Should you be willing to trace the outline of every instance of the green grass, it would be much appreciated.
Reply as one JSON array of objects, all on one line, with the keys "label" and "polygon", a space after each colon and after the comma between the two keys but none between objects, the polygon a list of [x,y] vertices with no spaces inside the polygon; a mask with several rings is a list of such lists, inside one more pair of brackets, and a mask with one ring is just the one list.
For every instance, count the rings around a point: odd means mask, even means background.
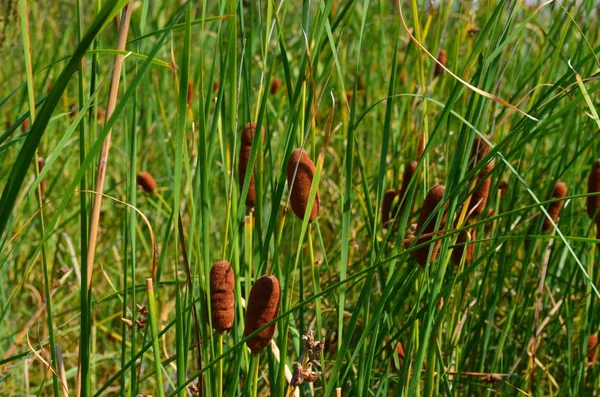
[{"label": "green grass", "polygon": [[[118,27],[114,17],[122,12],[127,0],[55,2],[9,1],[1,12],[0,33],[3,62],[0,79],[0,233],[0,395],[188,395],[186,387],[202,389],[205,395],[287,395],[290,372],[303,352],[302,337],[311,330],[325,343],[318,380],[298,386],[298,395],[356,396],[591,395],[600,388],[600,364],[587,365],[588,336],[600,332],[600,275],[595,225],[586,215],[587,177],[595,160],[600,157],[598,112],[600,29],[594,0],[553,2],[534,7],[519,1],[446,1],[437,6],[423,0],[405,0],[399,5],[384,0],[135,2],[124,52],[117,50]],[[274,342],[256,357],[246,348],[244,332],[245,303],[254,280],[267,273],[278,277],[283,291]],[[289,155],[298,147],[304,148],[317,166],[308,205],[321,196],[319,218],[313,223],[296,217],[289,204],[286,172]],[[211,329],[208,273],[214,261],[230,260],[236,276],[234,328],[220,336]],[[430,219],[446,210],[446,229],[430,241],[441,245],[438,255],[422,269],[410,254],[420,247],[413,228],[428,190],[437,183],[445,186],[445,197]],[[255,169],[256,207],[251,215],[245,205],[251,166],[241,187],[238,174],[241,129],[249,121],[258,123],[249,160]],[[385,190],[400,188],[405,163],[420,161],[392,228],[382,228],[380,209]],[[489,201],[479,217],[464,212],[476,176],[489,160],[494,162]],[[96,227],[92,214],[101,148],[106,137],[111,136],[96,244],[90,245],[90,231]],[[473,262],[456,265],[450,258],[460,231],[477,229]],[[556,181],[567,185],[565,205],[551,232],[541,232]],[[125,55],[112,118],[104,120],[116,55]],[[470,166],[469,156],[475,136],[485,137],[492,149],[478,165]],[[150,171],[159,186],[153,194],[142,191],[135,183],[139,171]],[[434,59],[441,48],[447,50],[449,70],[434,78]],[[269,91],[275,77],[283,81],[277,93]],[[37,156],[46,158],[46,167],[37,171]],[[402,342],[404,358],[394,354],[396,343]],[[425,143],[423,156],[418,154],[421,133]],[[188,82],[194,95],[188,103]],[[501,180],[509,187],[500,194]]]}]

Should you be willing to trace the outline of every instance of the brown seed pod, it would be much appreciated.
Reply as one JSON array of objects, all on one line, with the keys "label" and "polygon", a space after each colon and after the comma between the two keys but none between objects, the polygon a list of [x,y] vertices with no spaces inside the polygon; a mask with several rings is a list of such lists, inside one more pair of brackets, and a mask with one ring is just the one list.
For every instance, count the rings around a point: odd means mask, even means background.
[{"label": "brown seed pod", "polygon": [[224,260],[221,260],[214,263],[210,272],[210,288],[211,310],[212,326],[217,332],[222,332],[232,329],[234,320],[234,302],[235,300],[233,291],[235,283],[234,273],[230,263]]},{"label": "brown seed pod", "polygon": [[[280,301],[280,285],[278,279],[274,276],[262,276],[253,284],[247,304],[244,335],[248,336],[277,317],[279,313]],[[275,322],[246,342],[253,354],[257,354],[269,344],[275,332],[276,326]]]},{"label": "brown seed pod", "polygon": [[389,223],[395,214],[392,208],[393,202],[397,195],[396,191],[392,189],[388,189],[385,193],[383,197],[381,208],[382,220],[382,227],[387,228]]},{"label": "brown seed pod", "polygon": [[69,108],[69,114],[71,119],[73,119],[77,114],[78,108],[76,103],[72,103]]},{"label": "brown seed pod", "polygon": [[241,144],[243,146],[251,146],[254,136],[256,127],[256,123],[254,122],[250,122],[245,124],[243,130],[242,129]]},{"label": "brown seed pod", "polygon": [[[470,264],[472,261],[474,249],[474,245],[472,242],[476,237],[476,228],[471,228],[471,231],[464,230],[460,232],[457,238],[456,242],[457,246],[453,250],[451,257],[454,264],[459,266],[466,246],[465,264]],[[468,244],[464,245],[467,241],[467,240],[472,241]],[[470,239],[468,238],[470,233]]]},{"label": "brown seed pod", "polygon": [[153,193],[157,186],[157,184],[155,180],[151,174],[145,171],[143,171],[137,174],[137,182],[140,187],[147,193]]},{"label": "brown seed pod", "polygon": [[219,90],[220,86],[220,81],[218,80],[216,81],[214,81],[213,86],[213,92],[217,92]]},{"label": "brown seed pod", "polygon": [[[430,234],[434,232],[436,223],[436,216],[435,216],[428,220],[428,219],[436,207],[441,201],[443,197],[445,189],[443,185],[436,185],[428,192],[423,204],[417,224],[417,233]],[[422,268],[426,265],[429,253],[430,245],[428,244],[411,253]],[[434,245],[431,255],[431,262],[436,258],[439,249],[440,241],[437,241]],[[418,245],[429,242],[433,236],[420,237],[417,243]],[[440,226],[440,230],[444,228],[445,224],[445,210],[444,208]],[[438,211],[438,217],[440,216]]]},{"label": "brown seed pod", "polygon": [[597,334],[591,334],[588,339],[587,349],[587,353],[588,365],[591,366],[595,364],[597,360],[600,349],[600,347],[598,343],[598,338]]},{"label": "brown seed pod", "polygon": [[491,182],[491,173],[494,167],[493,162],[489,162],[485,167],[477,178],[475,190],[470,198],[469,207],[468,211],[476,216],[482,213],[487,203]]},{"label": "brown seed pod", "polygon": [[[252,148],[251,146],[242,146],[240,150],[240,154],[238,166],[239,176],[239,181],[240,191],[243,187],[244,183],[245,179],[244,179],[248,165]],[[249,208],[253,208],[255,205],[255,184],[254,173],[252,172],[247,196],[245,202]]]},{"label": "brown seed pod", "polygon": [[[593,166],[588,178],[588,194],[600,192],[600,159],[596,160]],[[597,223],[600,218],[597,213],[598,208],[600,205],[600,195],[596,195],[594,196],[588,196],[586,200],[587,208],[587,214],[591,219],[595,219]]]},{"label": "brown seed pod", "polygon": [[[551,203],[548,209],[548,213],[554,222],[555,223],[557,222],[560,212],[564,204],[563,200]],[[567,192],[566,185],[561,182],[556,182],[554,191],[552,199],[561,199],[565,197]],[[545,217],[542,229],[544,232],[552,228],[552,225],[549,219]]]},{"label": "brown seed pod", "polygon": [[[287,179],[290,190],[290,200],[292,209],[298,218],[303,219],[307,208],[310,191],[315,171],[315,166],[305,150],[299,149],[295,149],[292,153],[287,166]],[[320,206],[320,199],[318,190],[310,213],[309,222],[313,222],[317,218]]]},{"label": "brown seed pod", "polygon": [[[391,359],[391,363],[392,369],[397,371],[397,370],[401,369],[405,355],[405,354],[402,343],[400,341],[398,342],[397,342],[395,347],[396,353],[398,357],[398,362],[399,366],[397,367],[395,363],[395,361],[393,355],[392,355]],[[392,350],[391,346],[390,345],[390,350]]]},{"label": "brown seed pod", "polygon": [[417,161],[413,161],[405,164],[405,166],[403,176],[402,185],[400,193],[401,197],[403,198],[406,194],[407,193],[409,184],[416,170],[418,163]]},{"label": "brown seed pod", "polygon": [[473,168],[478,163],[489,153],[491,149],[489,145],[479,136],[475,136],[471,149],[470,155],[469,166],[469,170]]},{"label": "brown seed pod", "polygon": [[438,63],[435,64],[434,77],[434,78],[438,76],[444,71],[443,67],[439,64],[440,63],[445,66],[447,62],[447,54],[445,50],[441,49],[439,52],[437,57]]},{"label": "brown seed pod", "polygon": [[29,120],[25,119],[22,124],[21,126],[23,134],[24,133],[26,133],[28,129],[28,121]]},{"label": "brown seed pod", "polygon": [[[45,179],[42,179],[40,183],[40,191],[42,200],[45,199]],[[41,172],[45,165],[45,159],[42,157],[38,157],[38,172]]]},{"label": "brown seed pod", "polygon": [[276,77],[272,80],[270,88],[270,94],[274,95],[275,94],[280,90],[282,84],[280,79]]}]

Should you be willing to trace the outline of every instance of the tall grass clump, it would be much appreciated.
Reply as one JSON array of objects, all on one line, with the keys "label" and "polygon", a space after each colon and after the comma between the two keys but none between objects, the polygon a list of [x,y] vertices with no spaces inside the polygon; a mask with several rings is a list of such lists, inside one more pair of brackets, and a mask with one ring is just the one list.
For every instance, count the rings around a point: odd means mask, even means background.
[{"label": "tall grass clump", "polygon": [[600,388],[597,335],[600,331],[600,181],[599,110],[600,26],[597,0],[529,1],[324,0],[320,1],[153,0],[53,1],[8,0],[0,10],[0,199],[0,395],[12,396],[340,396],[593,396]]}]

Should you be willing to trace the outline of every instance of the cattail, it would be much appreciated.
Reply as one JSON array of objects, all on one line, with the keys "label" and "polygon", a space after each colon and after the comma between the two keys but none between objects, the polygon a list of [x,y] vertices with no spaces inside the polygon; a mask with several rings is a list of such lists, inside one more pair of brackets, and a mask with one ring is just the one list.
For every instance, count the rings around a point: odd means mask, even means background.
[{"label": "cattail", "polygon": [[[548,209],[548,213],[553,222],[556,223],[559,216],[561,210],[564,204],[563,200],[551,203]],[[561,182],[556,182],[554,192],[552,199],[561,199],[565,197],[567,192],[566,185]],[[552,228],[552,224],[548,218],[545,218],[542,229],[544,232]]]},{"label": "cattail", "polygon": [[221,81],[217,80],[213,83],[213,92],[217,92],[219,90],[220,86],[220,82]]},{"label": "cattail", "polygon": [[[428,192],[423,204],[418,221],[416,230],[424,235],[433,233],[436,225],[436,216],[434,216],[429,219],[437,205],[440,203],[443,197],[445,189],[443,185],[436,185]],[[422,268],[426,265],[430,247],[428,244],[411,253]],[[436,258],[439,249],[440,241],[437,241],[434,245],[431,255],[431,262]],[[432,238],[432,236],[428,236],[418,239],[418,245],[429,242]],[[440,230],[444,228],[445,224],[445,214],[443,214],[440,224]]]},{"label": "cattail", "polygon": [[470,171],[473,168],[489,153],[491,149],[489,145],[479,136],[475,136],[471,149],[470,155],[469,168]]},{"label": "cattail", "polygon": [[275,77],[272,82],[270,88],[270,94],[274,95],[275,94],[280,90],[281,86],[281,81],[279,78]]},{"label": "cattail", "polygon": [[24,133],[26,133],[28,129],[28,121],[29,120],[25,119],[22,124],[21,126],[23,134]]},{"label": "cattail", "polygon": [[[252,148],[251,146],[242,146],[240,150],[240,156],[238,165],[239,177],[239,182],[240,190],[242,189],[244,184],[246,172],[248,165]],[[252,172],[250,177],[251,177],[249,185],[248,193],[246,197],[245,203],[249,208],[253,208],[255,205],[255,194],[256,196],[254,173]]]},{"label": "cattail", "polygon": [[[46,199],[45,198],[45,179],[42,179],[40,183],[40,192],[42,200]],[[38,172],[41,172],[45,165],[45,159],[42,157],[38,157]]]},{"label": "cattail", "polygon": [[254,136],[256,127],[256,123],[254,122],[250,122],[246,124],[245,124],[242,131],[241,141],[241,145],[244,146],[251,146]]},{"label": "cattail", "polygon": [[188,107],[191,106],[193,99],[193,85],[191,81],[189,83],[188,81],[187,94],[187,105]]},{"label": "cattail", "polygon": [[214,263],[210,272],[210,291],[211,307],[212,327],[220,333],[232,329],[234,318],[234,293],[233,293],[235,282],[234,273],[230,263],[224,260],[221,260]]},{"label": "cattail", "polygon": [[[456,242],[456,247],[453,249],[451,257],[454,264],[459,266],[466,246],[465,264],[470,264],[473,258],[474,246],[472,242],[476,237],[476,228],[472,228],[470,232],[466,230],[461,231],[458,236]],[[468,244],[465,243],[469,240]]]},{"label": "cattail", "polygon": [[[238,167],[239,175],[239,184],[241,190],[245,180],[244,178],[249,161],[252,147],[252,143],[256,128],[256,123],[251,122],[244,125],[242,132],[241,140],[240,155]],[[252,170],[248,193],[245,202],[249,208],[253,208],[255,205],[255,186],[254,173]],[[261,129],[261,135],[264,135],[264,129]]]},{"label": "cattail", "polygon": [[587,353],[588,365],[591,366],[595,364],[598,357],[599,351],[600,350],[598,342],[598,338],[597,334],[591,334],[588,339],[587,349]]},{"label": "cattail", "polygon": [[[400,341],[396,343],[395,350],[398,357],[398,366],[397,368],[393,357],[393,355],[391,361],[392,369],[394,370],[398,370],[402,367],[405,354],[402,343]],[[391,351],[391,346],[390,349]]]},{"label": "cattail", "polygon": [[[252,287],[247,304],[247,309],[244,334],[246,337],[273,320],[278,316],[280,303],[280,285],[278,279],[274,276],[261,276]],[[275,332],[276,326],[276,322],[267,327],[246,342],[253,354],[257,354],[265,347],[269,344]]]},{"label": "cattail", "polygon": [[[600,192],[600,159],[596,160],[593,166],[588,178],[588,194]],[[598,208],[600,205],[600,195],[593,196],[587,196],[587,213],[589,217],[593,219],[595,217],[597,223],[600,218],[597,214]]]},{"label": "cattail", "polygon": [[396,191],[392,189],[388,189],[385,193],[383,197],[381,208],[382,220],[382,226],[387,229],[388,224],[391,220],[395,214],[392,208],[393,202],[397,195]]},{"label": "cattail", "polygon": [[146,192],[149,193],[153,193],[157,186],[156,182],[152,175],[145,171],[141,171],[137,176],[137,182],[140,187]]},{"label": "cattail", "polygon": [[406,163],[404,171],[403,176],[401,191],[400,190],[401,198],[405,196],[408,190],[409,184],[416,170],[418,163],[417,161],[414,161]]},{"label": "cattail", "polygon": [[[315,166],[309,157],[306,151],[299,149],[295,149],[292,154],[288,162],[287,169],[287,179],[290,190],[290,200],[292,209],[298,218],[303,219],[308,205],[308,201],[311,187],[315,171]],[[318,190],[310,213],[309,222],[313,222],[318,215],[320,204],[320,199]]]},{"label": "cattail", "polygon": [[491,173],[494,167],[493,162],[489,162],[485,167],[477,178],[476,183],[476,187],[470,199],[468,211],[475,215],[480,215],[483,211],[487,203],[491,182]]},{"label": "cattail", "polygon": [[437,58],[438,64],[436,61],[434,73],[434,78],[440,75],[444,69],[440,64],[440,63],[444,66],[446,65],[447,61],[447,54],[445,50],[441,49],[438,54]]}]

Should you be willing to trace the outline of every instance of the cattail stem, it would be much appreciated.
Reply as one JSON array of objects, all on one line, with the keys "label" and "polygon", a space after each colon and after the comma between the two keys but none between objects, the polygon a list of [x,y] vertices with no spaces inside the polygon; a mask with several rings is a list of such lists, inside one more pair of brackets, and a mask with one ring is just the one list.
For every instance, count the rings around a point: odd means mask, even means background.
[{"label": "cattail stem", "polygon": [[245,257],[246,267],[245,278],[246,300],[250,295],[250,291],[252,286],[251,279],[252,281],[253,255],[252,242],[253,226],[253,217],[252,212],[250,212],[245,218],[244,232],[245,238]]},{"label": "cattail stem", "polygon": [[158,338],[157,313],[152,278],[147,278],[146,282],[148,297],[148,303],[150,327],[151,333],[156,377],[157,387],[157,392],[159,397],[164,397],[164,390],[162,376],[162,367],[160,357],[159,339]]},{"label": "cattail stem", "polygon": [[260,354],[251,354],[250,367],[249,373],[252,378],[249,379],[252,385],[251,397],[257,397],[259,365],[260,361]]},{"label": "cattail stem", "polygon": [[[217,365],[218,383],[217,385],[218,397],[222,397],[224,384],[223,383],[223,359],[222,359],[218,361]],[[223,334],[219,332],[217,340],[218,346],[218,357],[221,357],[223,353]]]}]

